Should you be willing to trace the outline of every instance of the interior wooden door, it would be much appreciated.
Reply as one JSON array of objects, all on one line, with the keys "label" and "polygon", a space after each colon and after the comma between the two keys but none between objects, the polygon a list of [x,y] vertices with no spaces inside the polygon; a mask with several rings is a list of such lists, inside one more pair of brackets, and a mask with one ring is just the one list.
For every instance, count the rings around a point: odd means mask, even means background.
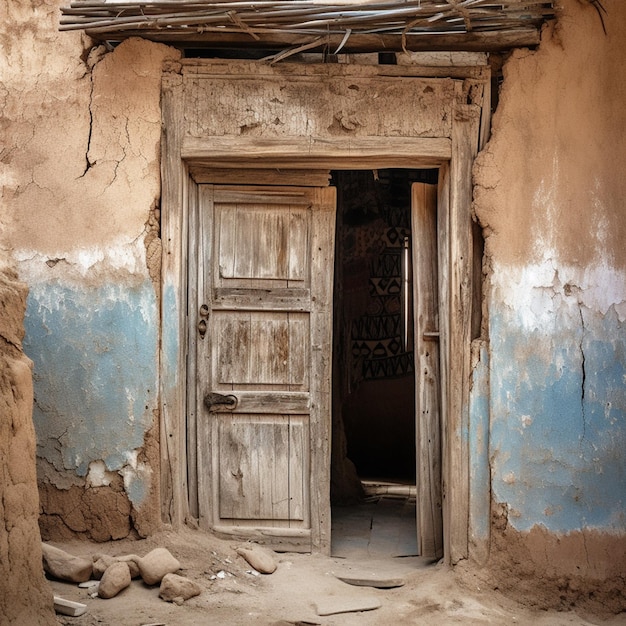
[{"label": "interior wooden door", "polygon": [[199,185],[197,381],[198,449],[198,505],[201,523],[219,533],[250,538],[277,549],[328,552],[330,544],[330,516],[329,485],[331,415],[330,401],[331,379],[332,297],[335,209],[335,188]]},{"label": "interior wooden door", "polygon": [[412,186],[412,224],[414,285],[414,322],[415,338],[414,342],[416,407],[417,522],[418,550],[421,556],[439,558],[443,557],[442,474],[441,449],[439,323],[437,222],[437,186],[415,182]]}]

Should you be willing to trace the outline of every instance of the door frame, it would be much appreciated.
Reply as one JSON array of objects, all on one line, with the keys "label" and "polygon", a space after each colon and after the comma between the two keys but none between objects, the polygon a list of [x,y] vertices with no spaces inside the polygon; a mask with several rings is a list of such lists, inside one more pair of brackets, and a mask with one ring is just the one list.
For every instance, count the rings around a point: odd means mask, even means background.
[{"label": "door frame", "polygon": [[[219,168],[343,169],[438,168],[438,257],[440,329],[443,526],[444,534],[444,559],[451,564],[469,556],[469,403],[471,368],[472,274],[472,166],[479,147],[483,143],[488,122],[487,97],[481,98],[480,105],[469,101],[460,81],[455,86],[451,137],[441,137],[341,137],[317,141],[309,136],[259,140],[253,137],[191,137],[184,135],[181,122],[184,108],[180,75],[164,75],[162,97],[163,120],[161,234],[162,238],[160,388],[160,458],[161,510],[163,521],[178,527],[194,516],[197,494],[195,434],[196,430],[195,414],[189,411],[186,380],[194,380],[187,372],[190,322],[188,310],[188,260],[194,256],[190,240],[190,219],[197,201],[197,185],[189,171],[196,164]],[[486,78],[483,84],[486,96],[489,82]]]}]

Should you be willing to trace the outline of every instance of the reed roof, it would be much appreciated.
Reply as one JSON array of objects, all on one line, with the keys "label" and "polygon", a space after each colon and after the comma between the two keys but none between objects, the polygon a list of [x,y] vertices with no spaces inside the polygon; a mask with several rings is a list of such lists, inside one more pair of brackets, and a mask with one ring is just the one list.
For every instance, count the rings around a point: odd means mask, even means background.
[{"label": "reed roof", "polygon": [[60,30],[83,30],[98,41],[118,41],[134,36],[186,47],[248,47],[264,48],[294,46],[305,49],[325,48],[331,52],[376,52],[400,50],[454,50],[491,51],[538,44],[541,25],[555,14],[554,3],[538,0],[386,0],[256,0],[233,0],[208,2],[195,0],[154,0],[135,2],[124,0],[75,0],[61,10]]}]

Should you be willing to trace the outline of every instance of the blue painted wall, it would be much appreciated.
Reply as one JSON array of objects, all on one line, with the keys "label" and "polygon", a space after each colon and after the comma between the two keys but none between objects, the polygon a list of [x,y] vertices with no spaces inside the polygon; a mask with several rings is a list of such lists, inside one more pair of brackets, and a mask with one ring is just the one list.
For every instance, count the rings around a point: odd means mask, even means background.
[{"label": "blue painted wall", "polygon": [[626,531],[626,328],[612,307],[604,314],[579,305],[555,307],[530,328],[517,311],[492,300],[490,316],[491,378],[490,387],[491,420],[490,447],[493,501],[508,504],[510,525],[520,531],[526,531],[539,524],[554,532],[566,532],[588,528],[622,532]]},{"label": "blue painted wall", "polygon": [[[136,286],[110,285],[75,288],[46,283],[31,285],[25,320],[24,350],[34,362],[34,380],[35,398],[34,419],[38,444],[38,454],[61,472],[69,471],[80,477],[87,476],[90,462],[102,460],[109,471],[118,471],[133,462],[133,452],[143,447],[145,434],[153,424],[153,410],[156,406],[158,359],[158,311],[154,288],[150,280]],[[141,504],[150,486],[142,480],[131,482],[128,496],[136,506]]]}]

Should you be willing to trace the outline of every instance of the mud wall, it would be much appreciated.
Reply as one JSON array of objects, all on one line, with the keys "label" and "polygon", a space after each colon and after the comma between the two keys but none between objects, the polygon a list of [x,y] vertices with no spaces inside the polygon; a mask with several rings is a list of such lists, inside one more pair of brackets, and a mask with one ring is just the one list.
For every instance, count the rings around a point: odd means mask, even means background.
[{"label": "mud wall", "polygon": [[42,512],[41,525],[44,538],[62,538],[78,533],[99,540],[149,533],[158,522],[159,471],[157,394],[160,256],[159,219],[160,68],[164,59],[179,56],[173,49],[132,39],[112,52],[95,45],[82,34],[58,32],[59,2],[3,2],[7,15],[0,25],[0,44],[7,57],[0,70],[3,205],[9,208],[0,217],[0,246],[16,260],[20,278],[29,285],[24,350],[34,363],[34,415]]},{"label": "mud wall", "polygon": [[32,420],[32,380],[31,363],[21,350],[26,296],[26,286],[18,282],[14,271],[7,269],[7,259],[0,252],[0,524],[2,528],[0,535],[0,624],[14,624],[51,625],[57,623],[54,614],[52,592],[44,578],[40,545],[41,537],[37,521],[39,509],[35,465],[35,435]]},{"label": "mud wall", "polygon": [[542,585],[548,579],[560,581],[553,601],[569,600],[583,593],[577,579],[595,580],[606,594],[619,597],[614,587],[623,589],[623,565],[626,560],[626,454],[626,221],[626,49],[626,5],[618,0],[603,0],[605,35],[597,7],[579,0],[563,0],[557,24],[545,29],[538,51],[517,50],[504,65],[504,79],[490,142],[475,164],[475,211],[486,236],[487,301],[490,349],[487,357],[489,376],[486,398],[477,398],[476,411],[484,413],[486,399],[490,421],[488,454],[493,508],[491,558],[500,567],[511,568]]}]

